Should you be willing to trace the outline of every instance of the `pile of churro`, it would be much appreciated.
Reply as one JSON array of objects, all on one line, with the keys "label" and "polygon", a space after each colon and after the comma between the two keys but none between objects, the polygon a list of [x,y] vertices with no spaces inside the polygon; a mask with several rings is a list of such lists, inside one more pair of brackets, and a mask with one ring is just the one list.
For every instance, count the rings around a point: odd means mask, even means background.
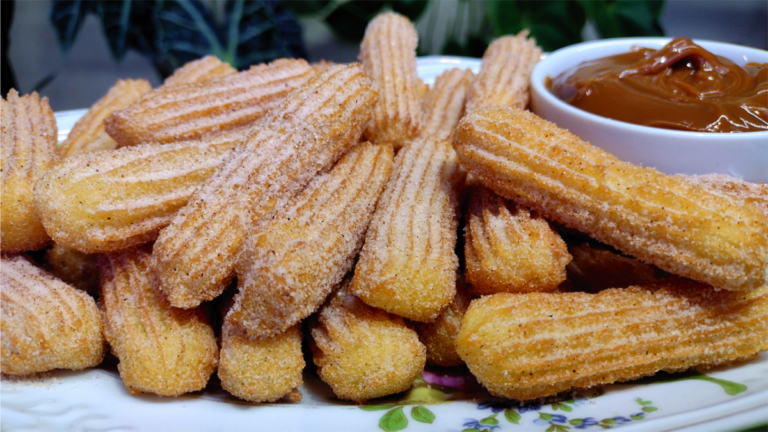
[{"label": "pile of churro", "polygon": [[458,69],[445,70],[430,89],[416,74],[417,33],[413,24],[400,14],[383,13],[368,24],[357,63],[344,65],[284,58],[239,72],[211,56],[184,65],[155,90],[144,80],[121,80],[90,108],[59,146],[55,118],[46,98],[11,91],[2,101],[1,350],[3,375],[26,375],[57,369],[79,370],[100,365],[108,350],[117,358],[120,377],[131,394],[179,395],[205,388],[214,372],[231,395],[252,402],[300,401],[304,367],[310,361],[338,398],[360,403],[407,390],[427,365],[467,368],[492,395],[523,401],[554,397],[577,390],[654,374],[712,367],[747,359],[768,348],[768,187],[725,176],[673,176],[623,162],[528,111],[530,73],[542,54],[527,32],[495,40],[485,53],[479,73]]}]

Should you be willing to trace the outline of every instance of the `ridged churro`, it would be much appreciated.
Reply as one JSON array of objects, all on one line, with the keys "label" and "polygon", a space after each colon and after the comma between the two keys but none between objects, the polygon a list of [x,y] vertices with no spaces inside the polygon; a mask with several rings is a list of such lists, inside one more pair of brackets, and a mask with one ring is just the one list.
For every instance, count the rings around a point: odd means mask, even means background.
[{"label": "ridged churro", "polygon": [[665,175],[653,169],[639,167],[619,160],[602,150],[582,141],[568,132],[526,111],[504,108],[477,110],[464,117],[454,132],[453,144],[463,165],[485,185],[501,195],[538,211],[545,217],[588,234],[598,240],[663,270],[730,290],[749,290],[768,284],[768,218],[754,205],[741,205],[736,198],[716,194],[676,176]]},{"label": "ridged churro", "polygon": [[69,369],[78,370],[98,365],[102,360],[106,351],[102,329],[101,317],[94,301],[89,295],[68,285],[38,268],[21,256],[3,256],[0,260],[0,310],[1,368],[3,374],[16,375],[25,375],[57,369]]},{"label": "ridged churro", "polygon": [[463,317],[470,303],[471,298],[465,286],[459,282],[455,297],[445,310],[431,323],[415,323],[415,328],[419,336],[420,341],[425,345],[427,363],[442,366],[457,366],[464,363],[456,351],[455,341],[459,331]]},{"label": "ridged churro", "polygon": [[456,343],[458,351],[475,377],[494,395],[520,400],[531,400],[574,389],[636,379],[659,371],[676,372],[692,368],[707,368],[751,357],[768,348],[768,285],[745,292],[719,291],[707,285],[673,277],[655,284],[624,289],[608,289],[597,294],[561,293],[498,294],[473,301],[465,315]]},{"label": "ridged churro", "polygon": [[669,275],[651,265],[645,264],[634,258],[621,255],[606,249],[593,248],[587,243],[585,243],[568,249],[573,258],[566,268],[569,282],[573,290],[594,293],[610,288],[622,288],[637,285],[643,285],[655,282]]},{"label": "ridged churro", "polygon": [[464,107],[467,93],[474,76],[471,70],[454,68],[445,71],[436,78],[433,88],[429,90],[424,99],[424,126],[421,132],[421,136],[428,136],[440,140],[448,140],[454,128],[464,113]]},{"label": "ridged churro", "polygon": [[319,172],[327,168],[358,141],[373,109],[375,94],[362,68],[355,64],[347,66],[340,65],[331,67],[288,96],[265,120],[262,128],[255,129],[219,170],[201,186],[168,227],[162,230],[154,247],[158,272],[172,305],[179,307],[193,307],[220,294],[232,276],[235,262],[246,233],[258,221],[267,219],[281,208]]},{"label": "ridged churro", "polygon": [[62,144],[57,149],[59,156],[65,158],[80,153],[107,150],[117,147],[117,143],[105,133],[104,120],[113,113],[126,108],[140,99],[143,94],[152,90],[152,85],[146,80],[142,79],[134,80],[120,80],[100,99],[90,108],[86,114],[77,121]]},{"label": "ridged churro", "polygon": [[203,82],[213,79],[231,75],[238,71],[228,64],[223,62],[214,56],[209,55],[187,63],[175,70],[173,74],[166,78],[160,89],[176,85]]},{"label": "ridged churro", "polygon": [[530,98],[530,75],[534,67],[541,57],[541,49],[537,47],[534,39],[528,37],[528,31],[524,30],[514,36],[507,36],[496,39],[489,45],[484,54],[480,70],[467,96],[467,112],[482,108],[497,107],[511,107],[523,109],[528,105]]},{"label": "ridged churro", "polygon": [[99,274],[96,254],[87,254],[55,243],[45,254],[45,259],[52,273],[67,283],[92,295],[98,294],[99,290]]},{"label": "ridged churro", "polygon": [[709,174],[705,175],[695,175],[681,176],[688,181],[705,188],[714,193],[727,194],[740,200],[745,204],[753,204],[757,206],[768,216],[768,183],[754,183],[745,181],[741,179],[726,175],[718,174]]},{"label": "ridged churro", "polygon": [[246,132],[237,130],[205,139],[162,145],[144,145],[112,150],[107,158],[99,154],[83,154],[67,158],[49,170],[36,185],[34,193],[36,207],[47,230],[57,243],[87,253],[120,251],[154,240],[162,228],[169,224],[177,211],[185,205],[194,192],[226,159],[229,152],[240,144]]},{"label": "ridged churro", "polygon": [[408,389],[424,368],[426,357],[426,350],[415,331],[409,328],[401,318],[368,306],[347,291],[347,279],[320,311],[316,320],[310,325],[312,340],[311,346],[314,362],[317,366],[319,375],[324,382],[330,385],[337,397],[361,403],[367,400],[400,392]]},{"label": "ridged churro", "polygon": [[379,95],[373,118],[365,133],[365,138],[374,143],[391,143],[398,149],[410,140],[416,137],[423,125],[421,98],[424,88],[417,75],[416,64],[416,50],[418,43],[418,34],[413,24],[405,17],[395,13],[388,12],[379,15],[369,22],[361,45],[359,58]]},{"label": "ridged churro", "polygon": [[137,102],[125,109],[114,113],[105,121],[106,131],[122,146],[131,146],[146,143],[171,143],[176,141],[200,138],[208,134],[251,125],[280,103],[290,92],[304,84],[314,74],[313,69],[303,60],[278,59],[271,63],[254,66],[243,72],[198,83],[182,84],[164,87],[148,93]]},{"label": "ridged churro", "polygon": [[464,235],[465,241],[466,281],[476,295],[485,295],[503,292],[517,292],[552,291],[566,279],[566,266],[571,259],[566,245],[558,233],[554,231],[544,219],[483,187],[478,187],[471,192]]},{"label": "ridged churro", "polygon": [[2,120],[0,127],[1,170],[0,191],[0,249],[3,253],[13,253],[40,249],[50,243],[50,237],[46,232],[34,206],[32,198],[32,191],[35,183],[56,160],[57,127],[55,119],[47,98],[40,98],[36,92],[20,97],[15,90],[11,89],[6,99],[0,101],[0,112]]},{"label": "ridged churro", "polygon": [[352,267],[361,246],[377,202],[392,171],[393,146],[364,143],[354,147],[345,154],[332,170],[315,178],[306,189],[289,203],[245,242],[239,261],[238,275],[239,293],[227,318],[229,322],[247,331],[251,337],[268,337],[283,332],[314,312]]},{"label": "ridged churro", "polygon": [[454,297],[456,290],[456,272],[459,260],[454,253],[459,216],[459,198],[464,176],[450,143],[441,138],[452,129],[461,116],[468,82],[464,71],[454,70],[445,73],[438,78],[432,91],[436,95],[429,99],[433,104],[428,107],[425,134],[407,144],[396,156],[394,170],[375,212],[355,272],[350,291],[368,304],[416,321],[430,322],[435,319]]},{"label": "ridged churro", "polygon": [[301,392],[296,388],[303,383],[302,373],[305,363],[301,348],[302,336],[300,325],[296,325],[279,334],[264,339],[250,339],[244,332],[225,322],[223,327],[221,356],[218,374],[223,388],[234,396],[253,402],[273,402],[285,396],[295,402],[301,401]]},{"label": "ridged churro", "polygon": [[151,274],[150,265],[151,261],[150,248],[146,247],[127,252],[100,256],[102,294],[101,303],[106,337],[114,354],[119,358],[118,371],[129,393],[136,395],[146,392],[167,396],[175,396],[204,388],[211,374],[215,371],[218,359],[218,347],[214,333],[203,310],[184,310],[171,307]]}]

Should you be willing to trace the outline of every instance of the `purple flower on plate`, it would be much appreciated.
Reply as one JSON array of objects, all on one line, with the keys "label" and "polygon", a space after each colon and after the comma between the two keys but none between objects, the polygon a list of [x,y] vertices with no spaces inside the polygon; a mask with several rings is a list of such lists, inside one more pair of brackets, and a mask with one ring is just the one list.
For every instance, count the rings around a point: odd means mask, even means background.
[{"label": "purple flower on plate", "polygon": [[536,424],[540,426],[544,426],[557,423],[562,424],[566,424],[567,418],[563,415],[557,414],[543,413],[539,413],[539,418],[534,420],[534,424]]},{"label": "purple flower on plate", "polygon": [[569,420],[569,424],[574,426],[578,429],[586,429],[599,424],[599,423],[595,418],[591,417],[580,419],[575,419]]},{"label": "purple flower on plate", "polygon": [[492,431],[501,427],[497,425],[482,424],[479,420],[467,418],[463,426],[466,428],[472,428],[480,430],[485,429]]}]

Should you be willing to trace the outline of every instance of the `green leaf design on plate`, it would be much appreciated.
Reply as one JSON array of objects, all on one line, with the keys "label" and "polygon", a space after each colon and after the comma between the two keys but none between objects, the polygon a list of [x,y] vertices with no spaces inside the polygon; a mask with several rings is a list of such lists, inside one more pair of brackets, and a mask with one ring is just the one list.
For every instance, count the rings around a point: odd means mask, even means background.
[{"label": "green leaf design on plate", "polygon": [[480,424],[485,425],[495,426],[499,424],[499,422],[496,418],[498,414],[499,413],[496,413],[492,415],[481,420],[480,419]]},{"label": "green leaf design on plate", "polygon": [[652,405],[652,401],[648,400],[644,400],[641,398],[637,398],[636,401],[639,404],[644,406],[651,405]]},{"label": "green leaf design on plate", "polygon": [[420,405],[415,407],[411,411],[411,417],[415,420],[424,423],[432,424],[435,419],[435,415],[428,409]]},{"label": "green leaf design on plate", "polygon": [[469,428],[462,430],[462,432],[480,432],[480,430],[476,428]]},{"label": "green leaf design on plate", "polygon": [[507,421],[514,424],[519,424],[520,418],[521,420],[521,415],[513,409],[507,409],[504,411],[504,415]]},{"label": "green leaf design on plate", "polygon": [[567,412],[571,412],[572,410],[573,409],[569,406],[563,403],[555,403],[551,404],[552,409],[556,411],[557,410],[559,409]]},{"label": "green leaf design on plate", "polygon": [[578,426],[584,423],[582,419],[571,419],[573,420],[569,420],[569,424],[573,425],[574,426]]},{"label": "green leaf design on plate", "polygon": [[374,411],[387,410],[393,408],[394,405],[365,405],[361,406],[358,406],[359,409],[366,411]]},{"label": "green leaf design on plate", "polygon": [[694,376],[688,379],[692,379],[704,381],[716,384],[722,387],[723,389],[728,395],[733,396],[744,392],[747,390],[747,386],[742,384],[726,380],[716,378],[705,375],[701,374],[703,375]]},{"label": "green leaf design on plate", "polygon": [[646,406],[642,408],[642,411],[649,413],[653,412],[657,410],[658,410],[658,408],[650,406]]},{"label": "green leaf design on plate", "polygon": [[645,418],[644,416],[640,415],[632,415],[634,416],[630,416],[631,420],[637,421],[642,420]]},{"label": "green leaf design on plate", "polygon": [[403,407],[399,407],[389,411],[383,415],[379,422],[379,427],[383,430],[387,432],[394,432],[405,429],[408,424],[407,418],[403,412]]},{"label": "green leaf design on plate", "polygon": [[552,420],[553,416],[554,415],[546,413],[541,413],[540,411],[539,415],[540,419],[546,421]]},{"label": "green leaf design on plate", "polygon": [[608,418],[601,420],[601,423],[607,425],[612,425],[616,423],[616,420],[609,418]]}]

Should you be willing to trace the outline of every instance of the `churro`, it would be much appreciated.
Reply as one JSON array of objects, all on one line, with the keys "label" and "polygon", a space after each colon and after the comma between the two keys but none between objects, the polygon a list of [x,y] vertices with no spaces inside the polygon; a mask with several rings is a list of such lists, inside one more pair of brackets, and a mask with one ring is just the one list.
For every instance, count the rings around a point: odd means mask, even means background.
[{"label": "churro", "polygon": [[573,258],[566,268],[568,280],[571,285],[571,290],[595,293],[608,288],[621,288],[636,285],[643,285],[655,282],[670,275],[652,266],[645,264],[634,258],[621,255],[607,249],[592,248],[588,242],[568,249]]},{"label": "churro", "polygon": [[745,181],[741,179],[726,175],[718,174],[709,174],[705,175],[687,175],[682,177],[691,182],[705,188],[713,193],[726,194],[736,198],[745,204],[753,204],[757,206],[768,216],[768,183],[754,183]]},{"label": "churro", "polygon": [[467,220],[464,233],[465,242],[466,280],[476,295],[486,295],[501,292],[519,292],[552,291],[566,279],[566,266],[571,259],[564,241],[549,225],[544,219],[483,187],[479,187],[470,192]]},{"label": "churro", "polygon": [[454,253],[459,216],[459,199],[464,176],[450,143],[440,138],[452,129],[461,116],[468,82],[466,73],[458,69],[444,73],[436,82],[426,121],[425,135],[410,142],[396,155],[393,173],[381,198],[366,236],[350,290],[367,304],[416,321],[431,322],[453,300],[456,290],[456,272],[459,260]]},{"label": "churro", "polygon": [[303,383],[302,373],[305,363],[301,348],[302,334],[298,324],[279,334],[261,339],[250,339],[244,332],[225,322],[223,327],[221,356],[218,374],[223,388],[236,397],[254,402],[273,402],[285,396],[295,402],[301,401],[301,392],[296,388]]},{"label": "churro", "polygon": [[461,278],[457,276],[458,282],[456,296],[444,311],[432,323],[414,323],[421,342],[426,346],[426,359],[427,363],[440,366],[457,366],[464,363],[456,351],[455,342],[464,315],[470,303],[471,298],[464,284],[460,282]]},{"label": "churro", "polygon": [[246,240],[239,261],[238,275],[239,293],[227,318],[229,322],[247,331],[251,337],[268,337],[283,332],[314,312],[353,266],[377,202],[392,171],[393,150],[391,145],[376,145],[364,143],[354,147],[345,154],[332,170],[315,178],[304,191],[290,202],[260,229]]},{"label": "churro", "polygon": [[4,253],[13,253],[40,249],[50,243],[50,237],[46,232],[34,206],[32,198],[32,191],[35,183],[57,159],[56,151],[57,129],[56,122],[47,98],[40,98],[36,92],[20,97],[15,90],[11,89],[6,99],[0,101],[0,112],[2,120],[0,127],[0,148],[2,152],[0,190],[0,250]]},{"label": "churro", "polygon": [[597,294],[577,293],[561,293],[498,294],[474,300],[466,313],[456,342],[457,350],[475,377],[494,395],[520,400],[536,399],[575,389],[635,379],[660,371],[677,372],[692,368],[707,368],[751,357],[768,348],[768,285],[745,292],[719,291],[704,284],[678,278],[672,278],[654,284],[623,289],[608,289]]},{"label": "churro", "polygon": [[424,106],[425,120],[421,136],[428,136],[440,140],[448,140],[455,126],[463,115],[466,96],[474,76],[471,70],[454,68],[444,72],[436,78],[433,88],[429,90],[424,99]]},{"label": "churro", "polygon": [[178,210],[184,206],[197,188],[226,160],[229,152],[240,144],[246,132],[236,130],[205,139],[162,145],[144,145],[112,150],[107,158],[98,153],[76,155],[64,160],[49,170],[37,183],[34,192],[34,201],[44,226],[58,244],[88,253],[121,251],[154,240],[162,227],[168,225]]},{"label": "churro", "polygon": [[204,388],[211,374],[215,371],[218,359],[218,348],[214,333],[202,309],[184,310],[171,307],[151,274],[150,265],[151,261],[150,248],[144,247],[132,251],[100,256],[102,296],[101,303],[106,337],[114,354],[119,358],[118,371],[129,393],[136,395],[146,392],[167,396],[175,396]]},{"label": "churro", "polygon": [[463,166],[485,185],[499,194],[538,211],[545,217],[588,234],[599,241],[671,273],[708,283],[726,290],[749,290],[768,284],[768,218],[754,205],[741,205],[736,198],[716,194],[676,176],[665,175],[653,169],[638,167],[622,161],[529,112],[507,108],[478,110],[466,115],[454,132],[453,143]]},{"label": "churro", "polygon": [[187,308],[196,306],[219,295],[232,276],[236,259],[247,230],[262,219],[267,220],[303,188],[319,172],[327,168],[358,141],[372,112],[376,96],[361,66],[353,64],[348,66],[339,65],[331,67],[288,96],[265,120],[262,128],[256,128],[219,170],[198,189],[185,207],[181,209],[170,225],[162,230],[154,247],[158,273],[172,305]]},{"label": "churro", "polygon": [[182,84],[160,88],[146,94],[137,102],[125,109],[114,113],[106,119],[105,126],[110,136],[116,140],[120,146],[131,146],[146,143],[171,143],[176,141],[200,138],[206,135],[253,124],[281,102],[290,92],[304,84],[314,73],[312,69],[304,60],[280,59],[271,63],[254,66],[243,72],[198,83]]},{"label": "churro", "polygon": [[361,45],[359,58],[372,82],[379,96],[372,120],[365,133],[365,138],[374,143],[392,143],[397,150],[419,133],[423,123],[421,104],[421,95],[424,91],[423,84],[417,76],[416,61],[416,50],[418,43],[418,34],[413,24],[404,16],[390,12],[379,15],[369,22]]},{"label": "churro", "polygon": [[54,244],[45,252],[45,259],[51,272],[65,282],[92,295],[96,295],[99,290],[99,275],[96,254],[87,254],[58,244]]},{"label": "churro", "polygon": [[57,150],[60,157],[64,158],[81,153],[113,149],[117,147],[117,143],[105,133],[104,120],[112,113],[126,108],[137,101],[144,94],[152,90],[150,83],[143,79],[134,80],[133,79],[120,80],[99,100],[92,106],[85,115],[78,120]]},{"label": "churro", "polygon": [[514,36],[507,36],[496,39],[487,48],[482,59],[481,68],[468,94],[466,107],[468,112],[481,108],[498,107],[512,107],[523,109],[528,105],[530,98],[530,75],[534,67],[541,57],[541,49],[537,47],[534,39],[528,37],[528,31],[524,30]]},{"label": "churro", "polygon": [[167,87],[184,84],[204,82],[213,79],[236,74],[238,71],[228,64],[223,62],[214,56],[208,55],[196,60],[188,62],[181,67],[175,70],[173,74],[166,78],[160,89]]},{"label": "churro", "polygon": [[347,279],[319,312],[316,320],[310,326],[312,338],[311,348],[320,378],[332,388],[337,397],[361,403],[367,400],[407,390],[423,370],[426,359],[426,350],[415,331],[409,328],[401,318],[366,305],[347,291]]},{"label": "churro", "polygon": [[87,294],[70,286],[38,268],[21,256],[3,256],[0,260],[0,310],[1,368],[3,374],[16,375],[25,375],[57,369],[69,369],[78,370],[98,365],[104,357],[105,347],[100,313],[93,299]]}]

